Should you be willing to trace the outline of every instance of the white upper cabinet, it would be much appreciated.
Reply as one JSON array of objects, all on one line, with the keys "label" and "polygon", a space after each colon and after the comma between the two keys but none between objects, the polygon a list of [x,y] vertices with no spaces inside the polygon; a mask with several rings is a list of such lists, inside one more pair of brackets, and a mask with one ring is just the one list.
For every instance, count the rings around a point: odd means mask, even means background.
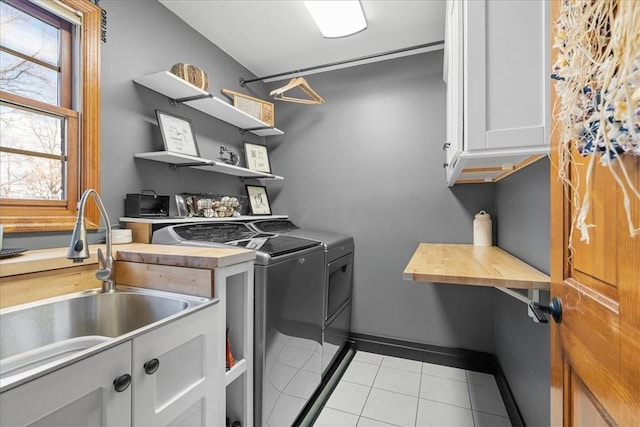
[{"label": "white upper cabinet", "polygon": [[447,8],[445,36],[444,79],[447,84],[447,140],[444,147],[446,154],[447,184],[478,182],[494,182],[546,155],[548,151],[548,98],[549,52],[548,48],[549,16],[547,2],[538,1],[447,0]]}]

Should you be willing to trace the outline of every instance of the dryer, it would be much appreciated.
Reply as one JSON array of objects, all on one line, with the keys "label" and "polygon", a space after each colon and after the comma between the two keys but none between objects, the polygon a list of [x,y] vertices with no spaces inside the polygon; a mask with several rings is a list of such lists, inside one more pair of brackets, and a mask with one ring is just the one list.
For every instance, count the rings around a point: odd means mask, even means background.
[{"label": "dryer", "polygon": [[300,228],[288,219],[261,219],[252,221],[249,224],[258,232],[276,233],[316,240],[322,243],[324,250],[324,269],[323,290],[324,308],[322,358],[322,368],[323,376],[327,373],[329,368],[338,357],[342,349],[349,341],[351,321],[351,304],[353,277],[354,249],[354,238],[336,232]]}]

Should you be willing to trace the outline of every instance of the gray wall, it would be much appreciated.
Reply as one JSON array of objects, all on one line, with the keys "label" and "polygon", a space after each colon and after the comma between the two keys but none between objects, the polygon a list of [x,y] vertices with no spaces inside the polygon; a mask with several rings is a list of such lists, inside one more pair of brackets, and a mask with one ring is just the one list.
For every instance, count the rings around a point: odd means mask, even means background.
[{"label": "gray wall", "polygon": [[[536,324],[528,317],[526,304],[496,290],[495,313],[495,337],[496,355],[503,369],[526,424],[530,426],[545,426],[549,424],[550,414],[550,364],[550,353],[549,328],[548,324]],[[549,159],[542,159],[496,184],[495,198],[497,217],[499,246],[540,270],[548,274],[550,269],[550,236]],[[543,301],[548,301],[548,292],[541,292]]]},{"label": "gray wall", "polygon": [[[548,422],[548,329],[530,322],[521,303],[490,289],[401,281],[402,271],[419,242],[471,242],[473,214],[484,208],[496,219],[500,246],[548,272],[548,214],[548,166],[538,162],[497,185],[495,193],[492,185],[470,185],[447,188],[444,182],[442,145],[445,129],[445,87],[441,80],[442,52],[435,52],[307,77],[311,84],[328,102],[320,107],[277,103],[276,122],[286,135],[267,139],[274,172],[285,177],[285,181],[267,184],[276,212],[288,214],[301,226],[339,231],[355,236],[356,250],[353,329],[357,332],[446,346],[497,353],[528,424],[542,425]],[[241,134],[234,128],[185,106],[173,109],[164,97],[131,82],[136,77],[168,68],[177,61],[201,66],[208,74],[213,93],[223,87],[239,91],[238,78],[252,75],[155,1],[102,0],[99,5],[108,11],[108,42],[102,46],[102,196],[113,223],[122,215],[124,194],[150,188],[169,195],[184,191],[209,191],[243,194],[242,182],[235,177],[187,169],[171,172],[165,164],[133,159],[135,152],[160,150],[161,142],[154,113],[156,108],[192,119],[202,156],[216,159],[221,144],[240,150],[242,140],[264,143],[264,138]],[[39,248],[67,246],[70,232],[5,235],[5,246]],[[250,89],[255,96],[265,97],[265,85],[253,82]]]},{"label": "gray wall", "polygon": [[[208,73],[211,91],[224,98],[218,91],[222,87],[264,97],[265,84],[256,82],[247,89],[239,88],[238,77],[255,77],[251,73],[156,1],[136,1],[102,0],[99,5],[108,12],[107,44],[102,43],[101,138],[101,196],[113,224],[124,214],[124,198],[127,193],[138,193],[142,189],[154,189],[160,194],[171,195],[182,192],[214,192],[244,195],[244,186],[240,179],[226,175],[186,168],[173,172],[163,163],[134,159],[134,153],[161,150],[162,142],[155,115],[155,108],[192,120],[201,156],[216,160],[221,144],[241,153],[242,140],[262,143],[265,139],[251,134],[240,135],[238,129],[186,106],[171,107],[166,97],[133,83],[133,79],[148,74],[169,69],[174,63],[183,62],[199,66]],[[40,248],[68,246],[70,232],[59,233],[23,233],[6,235],[5,246]],[[94,234],[90,239],[95,240],[99,237]]]},{"label": "gray wall", "polygon": [[[402,272],[419,242],[472,242],[472,216],[482,209],[493,211],[493,190],[491,186],[460,186],[449,189],[445,183],[442,145],[445,138],[445,86],[442,80],[442,50],[358,67],[307,76],[309,83],[327,102],[323,105],[312,106],[280,102],[276,108],[276,122],[285,132],[285,136],[268,139],[273,170],[286,178],[280,185],[268,187],[277,213],[285,211],[302,227],[333,230],[354,236],[356,246],[352,330],[356,332],[431,344],[493,352],[493,290],[451,285],[442,285],[402,280]],[[269,88],[280,87],[283,82],[269,84]]]}]

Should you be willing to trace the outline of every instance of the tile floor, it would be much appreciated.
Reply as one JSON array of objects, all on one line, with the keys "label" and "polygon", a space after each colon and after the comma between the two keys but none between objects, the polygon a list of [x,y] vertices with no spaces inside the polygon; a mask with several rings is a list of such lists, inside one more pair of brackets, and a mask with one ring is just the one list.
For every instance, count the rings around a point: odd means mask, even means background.
[{"label": "tile floor", "polygon": [[358,351],[351,362],[314,423],[314,427],[383,426],[476,426],[512,426],[493,375],[371,353]]}]

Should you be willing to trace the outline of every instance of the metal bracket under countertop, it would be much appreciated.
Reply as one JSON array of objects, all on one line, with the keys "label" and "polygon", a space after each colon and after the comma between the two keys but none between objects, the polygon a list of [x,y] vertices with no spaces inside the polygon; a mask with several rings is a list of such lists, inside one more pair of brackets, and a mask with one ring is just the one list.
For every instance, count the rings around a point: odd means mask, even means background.
[{"label": "metal bracket under countertop", "polygon": [[527,304],[528,316],[532,318],[535,323],[539,323],[537,318],[530,308],[532,304],[536,304],[540,303],[540,289],[531,289],[527,290],[527,296],[508,288],[502,287],[496,287],[494,288],[511,296]]}]

